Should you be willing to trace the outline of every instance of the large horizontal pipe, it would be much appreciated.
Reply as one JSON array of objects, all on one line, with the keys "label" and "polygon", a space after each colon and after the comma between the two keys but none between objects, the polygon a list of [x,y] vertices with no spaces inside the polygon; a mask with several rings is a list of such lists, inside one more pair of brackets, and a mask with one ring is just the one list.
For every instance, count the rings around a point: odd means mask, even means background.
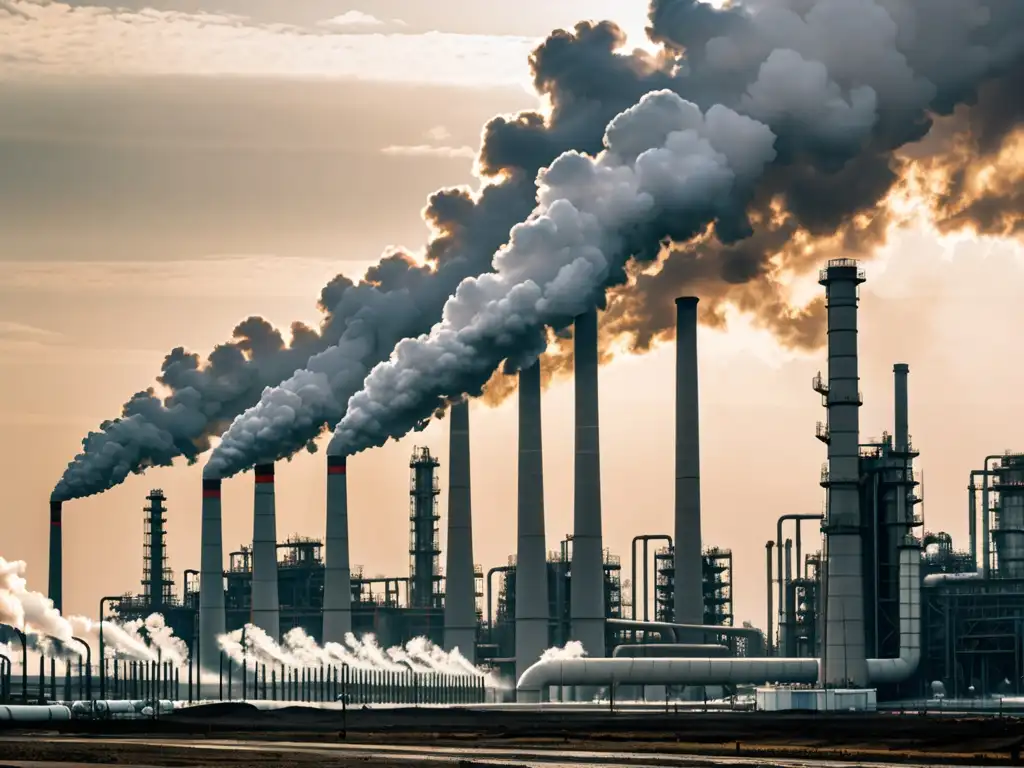
[{"label": "large horizontal pipe", "polygon": [[0,707],[0,722],[36,722],[67,721],[71,720],[71,712],[68,707],[61,705],[8,705]]},{"label": "large horizontal pipe", "polygon": [[[818,682],[821,660],[812,658],[711,658],[689,659],[667,658],[636,659],[630,658],[578,658],[543,660],[529,668],[517,682],[517,699],[521,702],[541,702],[543,693],[552,685],[608,686],[614,684],[639,685],[692,685],[781,683],[792,684],[812,684]],[[908,538],[900,550],[900,656],[894,659],[868,659],[866,664],[868,681],[872,684],[900,682],[908,678],[916,669],[920,660],[920,548],[914,539]],[[714,627],[703,630],[736,629]],[[607,620],[614,624],[623,620]]]}]

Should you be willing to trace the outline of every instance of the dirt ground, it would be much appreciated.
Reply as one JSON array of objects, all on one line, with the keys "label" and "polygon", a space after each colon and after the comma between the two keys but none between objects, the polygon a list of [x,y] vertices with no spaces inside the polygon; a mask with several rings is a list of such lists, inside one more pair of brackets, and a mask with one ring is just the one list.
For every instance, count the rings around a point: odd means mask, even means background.
[{"label": "dirt ground", "polygon": [[[689,713],[620,713],[537,711],[491,711],[427,709],[330,711],[302,708],[262,711],[243,704],[220,704],[180,711],[159,721],[77,722],[62,724],[58,732],[77,737],[128,737],[159,740],[239,739],[245,741],[292,741],[312,745],[338,742],[393,745],[541,750],[592,750],[613,753],[658,753],[708,757],[707,766],[716,764],[715,757],[753,757],[765,759],[820,759],[862,764],[869,762],[975,765],[1024,765],[1019,756],[1024,742],[1024,719],[998,716],[974,717],[911,714]],[[140,745],[79,744],[71,747],[46,741],[41,732],[21,731],[20,736],[35,736],[30,743],[9,741],[0,730],[0,768],[8,761],[60,759],[85,764],[164,766],[361,766],[438,766],[437,760],[313,755],[298,751],[198,753],[189,747],[155,747]],[[50,723],[48,733],[58,734]]]}]

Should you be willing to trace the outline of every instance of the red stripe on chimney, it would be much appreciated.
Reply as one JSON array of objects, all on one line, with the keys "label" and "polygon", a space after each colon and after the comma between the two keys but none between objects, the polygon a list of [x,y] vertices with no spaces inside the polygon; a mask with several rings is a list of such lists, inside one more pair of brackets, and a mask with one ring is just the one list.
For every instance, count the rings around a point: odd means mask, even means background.
[{"label": "red stripe on chimney", "polygon": [[221,491],[218,489],[203,489],[202,497],[205,499],[217,499],[221,498]]},{"label": "red stripe on chimney", "polygon": [[255,477],[255,481],[257,484],[272,483],[274,482],[274,474],[257,474]]},{"label": "red stripe on chimney", "polygon": [[328,466],[328,475],[346,475],[346,465],[342,464],[340,465]]}]

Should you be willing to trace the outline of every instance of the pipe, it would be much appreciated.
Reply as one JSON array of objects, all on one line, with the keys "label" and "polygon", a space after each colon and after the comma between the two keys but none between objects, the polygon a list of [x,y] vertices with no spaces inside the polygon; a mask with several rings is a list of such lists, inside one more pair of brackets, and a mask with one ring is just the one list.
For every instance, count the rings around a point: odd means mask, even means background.
[{"label": "pipe", "polygon": [[977,487],[975,483],[976,478],[985,474],[981,471],[977,470],[972,470],[970,476],[968,490],[968,512],[969,546],[973,564],[976,569],[978,568],[977,533]]},{"label": "pipe", "polygon": [[989,469],[989,462],[1001,459],[1002,455],[991,455],[985,457],[983,466],[982,511],[982,578],[987,580],[990,575],[990,562],[991,558],[989,520],[990,515],[989,498],[990,478],[994,471]]},{"label": "pipe", "polygon": [[489,638],[494,628],[493,621],[493,602],[492,598],[493,580],[494,574],[499,573],[506,574],[515,568],[514,566],[497,566],[490,569],[487,573],[486,579],[487,585],[486,595],[487,603],[487,621]]},{"label": "pipe", "polygon": [[71,712],[68,707],[61,705],[36,706],[32,705],[6,705],[0,707],[0,722],[38,722],[71,721]]},{"label": "pipe", "polygon": [[[792,521],[796,523],[796,530],[799,535],[801,521],[823,520],[824,516],[820,514],[786,514],[779,517],[777,521],[777,533],[775,542],[777,562],[778,584],[778,610],[781,618],[782,613],[786,610],[783,578],[784,554],[783,527],[785,522]],[[782,646],[782,635],[785,633],[780,619],[779,629],[780,641],[777,645],[779,650]],[[771,589],[774,578],[769,581],[769,589]],[[798,556],[798,569],[799,567],[799,554]],[[771,624],[768,629],[771,630]],[[768,636],[771,637],[771,631]]]},{"label": "pipe", "polygon": [[550,611],[546,540],[543,457],[541,377],[541,361],[537,361],[519,372],[517,503],[517,564],[515,604],[515,660],[517,678],[550,647]]},{"label": "pipe", "polygon": [[[543,694],[551,685],[574,685],[603,686],[615,684],[642,685],[692,685],[781,683],[792,684],[812,684],[819,680],[823,660],[811,658],[731,658],[727,659],[713,658],[687,659],[663,658],[640,659],[628,658],[592,659],[584,657],[573,659],[551,659],[538,662],[519,678],[516,688],[520,702],[541,703]],[[903,682],[916,671],[920,658],[920,549],[915,539],[907,537],[902,545],[900,558],[901,610],[900,656],[895,659],[866,659],[866,682],[873,684]]]},{"label": "pipe", "polygon": [[447,546],[445,578],[444,621],[444,647],[449,652],[457,648],[470,664],[475,664],[477,627],[472,525],[470,427],[469,400],[463,400],[451,405],[449,419],[450,441]]},{"label": "pipe", "polygon": [[347,463],[346,456],[328,455],[327,459],[326,538],[322,642],[344,643],[346,634],[352,632],[352,617],[351,612],[352,590],[348,528]]},{"label": "pipe", "polygon": [[274,463],[262,463],[255,466],[255,476],[251,591],[252,623],[265,631],[274,642],[279,641],[280,629],[277,563],[277,538]]},{"label": "pipe", "polygon": [[790,600],[790,585],[792,581],[792,539],[786,539],[784,546],[784,561],[785,569],[783,577],[784,581],[784,601],[781,607],[781,613],[780,628],[783,632],[783,640],[780,644],[782,655],[791,656],[795,655],[792,649],[792,617],[793,607]]},{"label": "pipe", "polygon": [[612,658],[665,658],[724,657],[729,655],[730,649],[726,646],[718,644],[635,643],[631,644],[620,644],[613,649]]},{"label": "pipe", "polygon": [[72,637],[71,639],[85,647],[86,651],[86,700],[92,700],[92,651],[89,643],[79,637]]},{"label": "pipe", "polygon": [[202,498],[201,549],[199,611],[200,637],[200,660],[214,661],[220,654],[218,638],[226,633],[226,624],[223,567],[221,479],[203,478]]},{"label": "pipe", "polygon": [[674,622],[645,622],[622,619],[606,619],[604,624],[613,629],[634,630],[656,632],[663,635],[668,634],[673,642],[677,642],[679,633],[690,633],[696,635],[734,636],[739,637],[760,638],[761,631],[752,627],[740,627],[721,625],[685,624]]},{"label": "pipe", "polygon": [[48,574],[49,578],[48,587],[48,596],[57,612],[62,612],[62,502],[51,500],[50,505],[49,552]]},{"label": "pipe", "polygon": [[920,575],[921,553],[916,541],[908,536],[899,548],[900,566],[899,572],[900,586],[900,648],[899,657],[891,659],[868,659],[867,664],[869,681],[874,685],[904,682],[917,670],[921,657],[921,580]]},{"label": "pipe", "polygon": [[676,347],[675,496],[674,527],[674,588],[673,619],[680,623],[701,624],[704,618],[703,569],[701,527],[698,357],[697,353],[698,297],[681,297],[676,299],[677,320]]},{"label": "pipe", "polygon": [[605,653],[604,621],[606,616],[603,552],[600,446],[599,427],[598,309],[594,308],[575,318],[574,364],[575,370],[574,529],[572,547],[570,593],[571,617],[571,637],[581,643],[591,657],[603,657]]},{"label": "pipe", "polygon": [[640,541],[644,543],[643,561],[644,567],[644,584],[643,599],[644,611],[643,620],[648,621],[648,607],[649,601],[648,578],[649,561],[648,544],[654,541],[666,541],[669,547],[673,549],[673,537],[663,534],[636,535],[632,540],[631,551],[631,582],[632,618],[637,621],[637,546]]},{"label": "pipe", "polygon": [[773,583],[772,554],[774,546],[774,542],[770,540],[766,542],[767,580],[767,627],[765,639],[766,651],[766,656],[773,656],[774,637],[773,630],[774,613],[773,604]]},{"label": "pipe", "polygon": [[867,677],[860,496],[860,463],[859,414],[861,399],[859,388],[857,316],[860,284],[866,279],[856,260],[833,258],[819,274],[819,283],[826,288],[828,334],[828,384],[823,388],[828,412],[828,473],[826,479],[828,514],[823,528],[828,536],[825,649],[820,683],[826,687],[866,687]]},{"label": "pipe", "polygon": [[979,571],[974,572],[956,573],[942,573],[930,574],[924,577],[922,584],[924,588],[934,587],[947,582],[955,582],[977,580],[983,577]]}]

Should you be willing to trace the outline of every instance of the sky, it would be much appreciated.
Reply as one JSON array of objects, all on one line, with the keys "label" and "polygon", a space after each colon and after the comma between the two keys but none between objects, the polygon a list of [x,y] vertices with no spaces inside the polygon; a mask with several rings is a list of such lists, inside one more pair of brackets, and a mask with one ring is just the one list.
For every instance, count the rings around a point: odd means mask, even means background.
[{"label": "sky", "polygon": [[[419,215],[429,193],[441,186],[473,182],[473,157],[486,119],[536,105],[525,61],[530,49],[555,26],[611,16],[641,41],[645,0],[524,0],[507,4],[462,0],[125,0],[114,5],[0,0],[0,368],[1,556],[28,561],[30,586],[45,592],[49,493],[88,430],[114,417],[129,394],[152,385],[164,355],[175,345],[205,354],[243,318],[259,313],[285,329],[294,319],[316,323],[319,288],[338,271],[356,277],[390,245],[421,246],[427,233]],[[898,232],[866,266],[861,315],[862,436],[892,429],[892,364],[910,364],[910,429],[921,456],[927,529],[948,531],[965,545],[967,477],[985,455],[1022,446],[1016,419],[1024,370],[1006,341],[1024,319],[1022,253],[1017,242],[940,237],[921,222]],[[826,451],[813,432],[825,415],[810,379],[826,368],[824,351],[793,355],[737,315],[725,332],[702,329],[700,334],[703,544],[734,549],[736,618],[764,625],[764,545],[781,513],[820,513],[824,495],[817,482]],[[628,579],[630,538],[672,530],[674,351],[664,346],[645,356],[620,356],[601,370],[604,544],[620,556]],[[95,616],[100,596],[141,590],[143,506],[150,487],[168,494],[170,564],[177,574],[199,565],[200,466],[182,465],[136,477],[102,495],[65,505],[65,609]],[[414,436],[350,460],[351,559],[369,575],[404,575],[408,568],[408,457],[414,445],[426,445],[442,459],[440,509],[446,509],[447,427],[443,421]],[[515,542],[516,411],[514,397],[498,408],[472,405],[475,555],[485,570],[506,562]],[[547,524],[550,550],[572,529],[572,381],[550,387],[544,399]],[[278,467],[278,534],[324,535],[324,453]],[[224,482],[225,542],[233,549],[251,539],[252,475]]]}]

